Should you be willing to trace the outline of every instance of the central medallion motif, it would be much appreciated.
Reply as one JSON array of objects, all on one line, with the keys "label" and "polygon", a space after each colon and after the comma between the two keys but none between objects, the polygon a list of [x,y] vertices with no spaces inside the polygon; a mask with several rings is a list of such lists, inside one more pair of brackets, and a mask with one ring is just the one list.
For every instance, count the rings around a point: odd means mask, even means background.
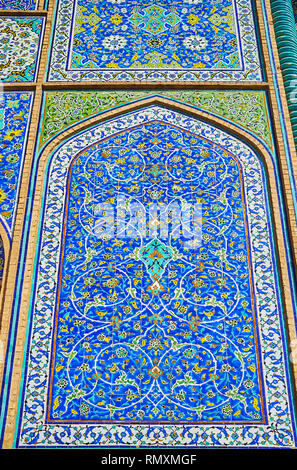
[{"label": "central medallion motif", "polygon": [[158,239],[154,239],[145,246],[139,250],[140,255],[140,259],[143,261],[152,280],[159,280],[162,276],[165,270],[166,265],[168,264],[173,257],[173,251],[171,247],[167,246]]},{"label": "central medallion motif", "polygon": [[160,283],[160,280],[165,271],[166,267],[171,260],[177,260],[180,256],[175,248],[168,246],[157,238],[156,238],[148,243],[142,248],[136,248],[133,253],[130,257],[137,260],[141,260],[145,264],[147,272],[154,283],[148,287],[153,294],[157,294],[165,289]]},{"label": "central medallion motif", "polygon": [[158,366],[158,362],[156,359],[153,361],[154,365],[148,372],[148,374],[154,378],[155,380],[159,379],[162,375],[163,374],[163,370]]},{"label": "central medallion motif", "polygon": [[168,13],[166,9],[155,5],[148,7],[144,9],[142,14],[138,11],[133,13],[129,20],[133,25],[138,27],[143,30],[154,35],[157,35],[162,33],[171,27],[175,26],[180,23],[181,19],[178,15],[172,12]]}]

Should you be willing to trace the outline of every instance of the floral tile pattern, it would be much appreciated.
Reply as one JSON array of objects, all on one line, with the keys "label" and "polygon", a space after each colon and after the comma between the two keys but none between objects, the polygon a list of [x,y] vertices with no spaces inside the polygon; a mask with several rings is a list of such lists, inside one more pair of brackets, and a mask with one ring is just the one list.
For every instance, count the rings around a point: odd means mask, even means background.
[{"label": "floral tile pattern", "polygon": [[120,0],[74,0],[75,9],[71,0],[59,0],[49,72],[49,80],[59,81],[64,80],[176,80],[261,80],[260,65],[250,0],[241,0],[236,3],[236,9],[233,0],[208,1],[176,0],[172,2],[161,0],[157,4],[146,1],[140,7],[131,0],[124,2]]},{"label": "floral tile pattern", "polygon": [[0,10],[33,10],[37,9],[38,4],[38,0],[0,0]]},{"label": "floral tile pattern", "polygon": [[38,64],[44,24],[44,19],[37,17],[32,18],[26,17],[0,17],[0,81],[5,82],[20,82],[35,81],[38,69]]},{"label": "floral tile pattern", "polygon": [[[36,292],[31,311],[31,322],[23,381],[21,388],[22,402],[19,418],[18,447],[171,446],[211,446],[292,447],[296,445],[295,426],[281,318],[283,314],[279,300],[278,276],[272,243],[266,182],[263,165],[253,150],[237,139],[216,128],[185,115],[155,106],[127,114],[83,132],[65,142],[52,156],[46,182],[40,245],[32,289]],[[168,232],[161,208],[170,208],[170,217],[177,213],[179,223]],[[198,218],[180,219],[187,207],[201,207]]]},{"label": "floral tile pattern", "polygon": [[12,231],[21,176],[23,161],[25,153],[27,136],[29,126],[33,97],[33,93],[11,92],[4,92],[0,94],[0,132],[1,152],[0,157],[1,161],[0,180],[0,215],[2,223],[7,227],[9,231]]}]

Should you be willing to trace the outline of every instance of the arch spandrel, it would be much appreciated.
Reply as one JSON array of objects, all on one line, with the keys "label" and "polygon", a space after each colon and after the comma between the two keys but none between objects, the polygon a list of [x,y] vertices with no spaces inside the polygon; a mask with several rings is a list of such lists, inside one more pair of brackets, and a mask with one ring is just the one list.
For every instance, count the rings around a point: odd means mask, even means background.
[{"label": "arch spandrel", "polygon": [[[75,168],[74,159],[79,154],[81,160],[84,153],[88,151],[83,149],[92,148],[92,145],[100,145],[103,140],[112,138],[114,134],[114,139],[119,138],[118,135],[122,135],[125,130],[127,132],[134,128],[137,129],[137,126],[144,127],[150,123],[158,121],[170,128],[175,128],[175,132],[181,132],[182,135],[196,136],[196,140],[204,139],[205,146],[210,145],[209,142],[216,150],[220,148],[226,154],[233,155],[233,160],[236,164],[233,169],[237,176],[241,174],[242,182],[240,187],[242,210],[242,223],[244,227],[246,223],[247,230],[243,229],[241,243],[246,243],[246,252],[250,243],[250,266],[247,267],[249,282],[250,307],[252,302],[251,290],[254,290],[254,314],[249,318],[254,319],[253,327],[249,328],[248,326],[245,327],[249,330],[245,332],[253,336],[254,357],[258,357],[254,365],[245,365],[250,374],[255,372],[258,380],[258,395],[253,393],[253,387],[248,387],[254,381],[247,377],[246,390],[250,396],[245,403],[241,394],[235,394],[238,392],[238,384],[232,375],[231,383],[227,381],[222,387],[227,386],[228,402],[224,403],[224,411],[222,409],[219,418],[212,426],[208,424],[212,421],[210,414],[208,415],[204,408],[205,405],[200,403],[201,408],[199,410],[196,402],[194,408],[195,408],[197,427],[195,428],[195,435],[192,436],[192,443],[199,441],[202,432],[206,431],[204,426],[207,422],[207,431],[215,434],[219,440],[220,426],[219,422],[228,421],[223,425],[226,428],[227,425],[228,432],[231,432],[232,425],[228,428],[228,423],[231,423],[230,409],[234,415],[232,419],[240,425],[243,430],[249,430],[249,437],[254,440],[253,432],[256,432],[258,436],[261,434],[261,429],[269,429],[271,417],[275,412],[273,411],[273,392],[272,389],[267,389],[267,395],[264,396],[263,390],[271,379],[268,369],[265,369],[265,363],[264,357],[267,354],[271,360],[272,349],[275,351],[275,345],[278,344],[281,337],[279,317],[280,312],[276,294],[279,294],[276,276],[275,254],[271,251],[271,232],[268,229],[271,217],[267,214],[267,199],[264,192],[267,190],[264,177],[264,168],[253,150],[245,144],[215,127],[171,110],[157,107],[156,106],[136,111],[120,118],[107,122],[106,124],[98,125],[71,138],[52,155],[51,165],[49,166],[48,180],[45,187],[45,205],[42,213],[43,218],[43,234],[39,253],[39,267],[35,281],[37,282],[34,309],[32,312],[33,325],[31,342],[34,339],[34,344],[37,337],[41,340],[43,335],[41,330],[44,328],[34,329],[34,324],[38,324],[38,316],[41,321],[41,315],[44,320],[51,322],[56,313],[56,321],[59,315],[59,309],[57,308],[57,302],[54,300],[56,287],[53,279],[58,279],[59,263],[61,262],[61,242],[63,219],[65,212],[65,189],[67,187],[66,181],[69,174],[69,169],[72,161],[72,168]],[[110,420],[106,420],[106,415],[101,411],[97,414],[91,408],[98,407],[98,402],[95,403],[93,398],[90,403],[84,403],[82,408],[77,408],[76,400],[80,401],[80,405],[83,405],[84,395],[78,383],[73,383],[73,395],[68,394],[66,384],[61,376],[59,380],[57,377],[52,376],[51,383],[52,389],[59,390],[61,394],[54,396],[51,403],[52,408],[45,418],[46,401],[40,402],[40,416],[35,414],[36,422],[43,423],[55,419],[55,429],[58,429],[58,434],[68,429],[71,437],[71,426],[68,428],[67,419],[69,420],[69,415],[63,417],[58,406],[61,405],[62,397],[65,398],[62,410],[65,412],[65,403],[70,404],[71,420],[84,429],[84,425],[89,429],[92,427],[92,436],[98,439],[104,439],[105,433],[108,431],[108,421],[112,426],[116,421],[115,416],[118,412],[115,403],[109,403]],[[59,369],[62,372],[66,365],[70,366],[69,369],[77,376],[74,370],[78,369],[84,375],[84,384],[90,387],[90,383],[87,384],[88,369],[91,369],[90,364],[87,364],[78,358],[81,357],[92,356],[90,351],[86,351],[87,347],[92,349],[89,341],[89,345],[85,344],[79,351],[72,349],[72,355],[70,350],[64,350],[65,356],[61,350],[58,351],[58,341],[54,341],[54,351],[44,350],[44,363],[49,367],[50,361],[53,363],[58,357],[58,362],[55,364],[54,370]],[[144,276],[142,279],[149,279],[151,274],[160,274],[160,268],[156,270],[154,265],[156,259],[153,255],[149,258],[153,260],[153,265],[146,264],[147,257],[158,251],[159,258],[166,259],[165,265],[161,265],[162,276],[156,280],[161,284],[161,278],[165,280],[165,291],[167,292],[172,278],[168,275],[165,278],[162,278],[172,261],[172,245],[164,243],[160,239],[154,247],[144,244],[143,247],[143,252],[134,252],[134,258],[131,259],[138,262],[146,273],[146,278]],[[112,389],[117,392],[116,387],[123,387],[123,390],[119,393],[120,400],[128,394],[134,406],[137,407],[136,389],[139,393],[139,384],[131,383],[137,379],[128,376],[124,368],[120,374],[117,369],[119,369],[119,363],[123,360],[119,359],[121,353],[118,351],[119,357],[116,352],[113,354],[109,351],[112,357],[109,357],[108,360],[110,368],[108,374],[118,374],[114,381],[105,380],[106,389],[110,393]],[[150,368],[147,366],[148,378],[147,387],[156,386],[158,380],[168,382],[165,378],[165,373],[170,373],[168,364],[166,366],[157,361],[161,359],[155,352],[161,344],[161,336],[164,336],[156,311],[150,329],[154,329],[154,336],[149,339],[154,340],[155,347],[151,346],[151,350],[154,351]],[[220,325],[221,319],[225,317],[224,302],[218,303],[218,299],[216,299],[216,306],[203,306],[204,317],[197,322],[193,321],[193,315],[188,316],[184,311],[187,300],[177,308],[181,307],[182,319],[185,325],[192,325],[193,329],[189,326],[189,333],[193,334],[193,331],[199,331],[199,328],[205,328],[206,323],[213,321]],[[197,379],[194,385],[192,373],[185,371],[183,378],[181,380],[181,383],[175,385],[174,392],[179,396],[180,400],[177,400],[174,406],[180,405],[184,400],[183,397],[186,395],[184,388],[189,387],[188,399],[196,400],[197,396],[193,388],[198,386]],[[109,337],[118,338],[119,332],[125,330],[122,329],[125,323],[119,323],[119,316],[115,315],[112,316],[115,318],[109,318],[107,324]],[[102,302],[99,302],[99,297],[96,297],[97,293],[92,300],[98,301],[98,306],[88,306],[88,302],[83,300],[81,307],[86,315],[94,316],[89,320],[89,324],[94,323],[100,303],[102,310]],[[114,285],[115,280],[112,269],[109,272],[105,287],[101,281],[96,286],[100,295],[103,292],[107,295],[106,290],[108,288],[116,290]],[[131,287],[124,286],[128,282],[124,274],[121,274],[116,281],[123,283],[123,289],[127,289],[133,302],[136,301],[135,316],[138,310],[137,301],[137,293]],[[237,355],[233,367],[236,362],[238,371],[236,372],[236,367],[231,373],[236,374],[240,369],[242,373],[242,366],[245,360],[248,361],[249,351],[242,351]],[[170,341],[162,337],[162,340],[167,341],[167,347],[170,349],[171,346],[171,355],[173,356],[173,352],[178,355],[183,350],[175,336],[176,345],[172,339]],[[138,416],[138,421],[133,421],[132,417],[127,414],[127,419],[143,425],[142,443],[145,443],[149,437],[146,433],[147,422],[144,421],[143,416]],[[174,422],[177,430],[182,425],[184,429],[186,425],[185,422],[193,420],[193,416],[181,416],[180,419]],[[125,443],[125,435],[135,430],[130,424],[125,428],[124,422],[118,417],[124,432],[121,443]],[[94,372],[99,376],[89,378],[97,383],[100,378],[100,373],[102,378],[103,370],[100,370],[99,359],[93,365],[99,369]],[[205,351],[205,342],[199,345],[199,349],[196,344],[196,350],[191,352],[193,357],[202,355],[202,351]],[[218,380],[215,373],[209,370],[204,373],[208,374],[206,381],[213,384]],[[269,305],[263,306],[263,300],[267,297],[267,289],[272,289],[275,294],[271,296]],[[23,385],[25,386],[25,395],[30,394],[30,373],[28,374]],[[28,409],[21,416],[23,432],[28,423]],[[147,350],[142,360],[149,362],[148,355],[150,341],[142,335],[142,341],[148,341]],[[162,421],[160,417],[155,417],[155,423],[153,414],[149,419],[157,431],[158,421]],[[82,285],[76,284],[77,292],[73,293],[72,301],[76,303],[78,291],[82,292]],[[166,435],[166,430],[162,439],[164,443],[172,445],[172,437]],[[47,445],[54,445],[54,436],[49,434],[47,436]],[[279,386],[285,390],[287,386],[285,375],[280,381]],[[182,290],[175,289],[172,297],[176,296],[175,300],[177,303]],[[223,252],[220,253],[219,258],[211,260],[214,264],[219,261],[222,262],[224,256]],[[272,316],[274,319],[273,339],[268,325],[271,324]],[[211,354],[206,362],[211,367],[215,367],[215,372],[217,372],[216,365],[211,366]],[[245,307],[242,305],[238,311],[241,312],[249,309],[249,306],[245,305]],[[196,285],[202,289],[201,276],[199,276]],[[127,353],[128,347],[123,345],[118,349],[123,349],[122,353]],[[261,419],[261,428],[257,428],[255,420]],[[20,439],[24,439],[24,445],[30,445],[30,442],[26,440],[25,434]],[[291,411],[289,409],[286,411],[289,420],[292,420]],[[229,325],[229,323],[223,322],[228,328],[237,328],[236,325]],[[108,347],[108,342],[106,347],[100,350],[103,357]],[[86,324],[83,328],[88,338],[91,333],[86,329]],[[136,340],[130,344],[134,345],[134,351],[137,351],[137,342]],[[108,167],[113,169],[113,175],[117,168],[110,162],[111,166]],[[151,174],[156,176],[158,173],[156,166]],[[50,329],[44,329],[49,340]],[[223,202],[225,195],[221,190],[220,197]],[[229,369],[228,361],[224,361],[225,369]],[[244,412],[247,422],[239,415]],[[213,277],[214,281],[211,286],[218,285],[215,281],[217,276]],[[293,430],[289,427],[285,429],[288,434]],[[130,166],[130,170],[137,171],[137,167]],[[103,337],[97,338],[98,342],[106,340]],[[284,344],[279,354],[284,355]],[[67,239],[67,228],[64,230],[65,240]],[[31,366],[34,367],[32,362],[30,366],[30,359],[28,364],[29,372]],[[191,370],[197,366],[197,363],[188,368]],[[252,420],[254,428],[250,427],[249,420]],[[156,294],[151,292],[151,298],[154,299]],[[72,327],[78,328],[80,321]],[[185,357],[176,361],[187,361]],[[228,374],[230,370],[224,370],[223,374]],[[255,208],[262,209],[255,214]],[[210,319],[219,315],[216,321]],[[186,149],[191,151],[194,144]],[[62,299],[63,293],[61,294],[61,300],[67,302],[67,299]],[[244,379],[238,381],[242,386]],[[71,258],[71,253],[64,253]],[[211,301],[216,294],[210,296]],[[199,373],[201,379],[203,375],[201,371]],[[84,174],[89,172],[84,168]],[[61,330],[55,329],[61,335]],[[124,167],[121,170],[124,171],[128,168]],[[51,273],[51,279],[49,279],[48,274]],[[263,380],[263,387],[259,386]],[[168,387],[168,383],[161,386]],[[115,154],[118,160],[120,155]],[[216,407],[216,404],[207,406]],[[118,442],[114,442],[114,445],[119,445]],[[95,391],[102,394],[99,389]],[[220,330],[215,330],[217,335]],[[88,343],[86,337],[84,343]],[[264,277],[267,282],[263,283]],[[208,175],[210,179],[214,176]],[[54,359],[52,352],[56,355]],[[131,315],[128,311],[125,314]],[[138,408],[138,415],[141,410]],[[178,174],[173,176],[177,178]],[[203,387],[199,381],[200,387]],[[48,392],[44,389],[46,395]],[[65,285],[64,279],[62,284]],[[177,169],[183,171],[182,168]],[[234,201],[235,196],[231,200]],[[65,219],[64,219],[64,227],[65,227]],[[184,348],[186,350],[191,347]],[[103,361],[108,358],[101,359]],[[54,416],[55,412],[58,416]],[[189,160],[191,157],[186,157]],[[245,211],[245,218],[243,216]],[[237,261],[240,262],[239,257]],[[165,355],[163,358],[165,362]],[[210,399],[215,397],[208,397]],[[173,314],[178,315],[176,312]],[[62,386],[65,385],[66,389]],[[146,333],[148,333],[148,327]]]}]

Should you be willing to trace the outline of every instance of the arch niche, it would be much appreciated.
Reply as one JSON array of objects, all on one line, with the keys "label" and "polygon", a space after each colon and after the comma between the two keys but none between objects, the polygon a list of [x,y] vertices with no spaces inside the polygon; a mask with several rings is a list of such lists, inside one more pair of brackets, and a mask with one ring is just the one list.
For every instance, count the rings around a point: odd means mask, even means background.
[{"label": "arch niche", "polygon": [[[270,161],[263,162],[250,145],[209,123],[155,103],[100,123],[72,135],[52,152],[43,173],[41,160],[39,178],[43,178],[44,186],[38,235],[32,228],[30,244],[38,241],[31,319],[26,375],[22,384],[24,392],[20,415],[18,445],[37,444],[46,438],[46,445],[55,445],[58,440],[73,444],[78,426],[88,437],[88,445],[112,439],[112,445],[129,445],[142,426],[141,445],[149,444],[152,432],[158,433],[160,444],[175,445],[169,425],[184,432],[179,445],[197,445],[205,432],[221,446],[225,440],[222,431],[232,434],[234,423],[241,429],[238,438],[244,446],[265,438],[277,418],[280,432],[270,438],[293,443],[291,393],[286,373],[288,366],[282,328],[283,320],[275,245],[274,235],[270,212],[279,217],[278,206],[271,209],[268,195],[267,172],[274,186],[273,168]],[[199,208],[202,219],[201,239],[193,236],[193,220],[194,206]],[[168,225],[164,228],[163,208],[171,207]],[[34,372],[41,360],[43,367],[37,386]],[[275,381],[284,394],[275,401]],[[173,224],[173,214],[178,214],[184,225]],[[120,427],[122,434],[108,432],[115,425]],[[38,407],[31,393],[38,387]],[[156,206],[162,210],[150,217],[150,209]],[[280,371],[277,377],[271,374],[271,365]],[[35,359],[34,345],[38,345],[38,364]],[[36,197],[35,210],[41,203]],[[277,250],[284,249],[281,240]]]}]

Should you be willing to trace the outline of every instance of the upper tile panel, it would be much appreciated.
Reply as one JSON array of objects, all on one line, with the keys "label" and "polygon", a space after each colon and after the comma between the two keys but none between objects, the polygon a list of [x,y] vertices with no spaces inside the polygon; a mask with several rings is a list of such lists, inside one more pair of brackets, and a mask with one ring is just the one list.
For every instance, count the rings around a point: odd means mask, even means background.
[{"label": "upper tile panel", "polygon": [[244,81],[261,81],[262,77],[251,0],[174,0],[146,1],[125,0],[58,0],[48,73],[48,81]]},{"label": "upper tile panel", "polygon": [[0,10],[36,10],[38,6],[38,0],[0,0]]},{"label": "upper tile panel", "polygon": [[40,17],[0,17],[0,81],[5,82],[22,82],[35,81],[37,73],[42,39],[44,27],[44,19]]}]

